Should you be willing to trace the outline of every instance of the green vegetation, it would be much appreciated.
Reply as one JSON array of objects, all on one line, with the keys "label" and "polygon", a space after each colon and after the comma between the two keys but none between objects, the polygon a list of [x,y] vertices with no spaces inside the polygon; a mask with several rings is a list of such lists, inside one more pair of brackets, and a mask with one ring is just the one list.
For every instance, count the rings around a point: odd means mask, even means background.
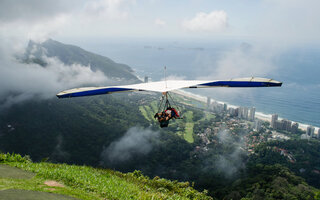
[{"label": "green vegetation", "polygon": [[148,118],[151,119],[153,119],[153,117],[155,113],[149,106],[144,106],[145,109],[147,114],[148,114]]},{"label": "green vegetation", "polygon": [[239,197],[245,197],[244,200],[265,199],[286,199],[290,200],[315,199],[315,194],[317,190],[311,187],[304,182],[302,178],[294,175],[289,169],[282,166],[278,164],[274,165],[263,165],[259,164],[254,166],[248,166],[247,170],[248,169],[246,178],[240,179],[234,182],[228,190],[230,191],[226,198],[227,199],[239,199]]},{"label": "green vegetation", "polygon": [[[249,198],[253,199],[258,194],[264,198],[268,198],[277,193],[281,193],[280,197],[286,198],[288,193],[296,194],[297,190],[303,196],[299,199],[314,199],[313,195],[318,191],[308,185],[301,179],[292,178],[293,172],[300,176],[308,175],[306,179],[309,184],[312,177],[315,184],[319,182],[316,174],[319,158],[317,157],[319,150],[316,141],[293,142],[289,141],[281,143],[275,145],[300,152],[301,162],[299,157],[295,156],[299,165],[293,164],[278,152],[274,152],[269,155],[269,151],[259,150],[254,154],[249,156],[236,145],[247,132],[244,128],[236,127],[224,142],[219,141],[218,135],[211,133],[209,139],[214,142],[207,145],[207,151],[203,147],[202,139],[195,133],[203,133],[208,128],[214,131],[215,123],[220,123],[224,120],[221,116],[205,112],[203,110],[190,107],[183,107],[184,119],[173,121],[167,129],[160,129],[155,119],[149,120],[153,114],[157,97],[151,96],[131,95],[129,99],[125,94],[113,95],[89,98],[69,99],[65,101],[48,100],[39,102],[29,102],[11,107],[7,112],[1,113],[0,127],[1,133],[0,147],[2,151],[23,153],[23,155],[31,153],[31,158],[37,161],[46,160],[53,162],[66,162],[72,164],[98,166],[101,162],[101,152],[113,142],[121,138],[130,127],[137,126],[147,127],[153,122],[152,130],[159,132],[156,138],[149,141],[152,148],[148,154],[144,155],[139,154],[123,162],[115,163],[106,161],[102,167],[114,169],[124,172],[139,170],[153,180],[158,176],[173,180],[194,182],[194,187],[200,191],[207,189],[209,195],[219,199],[231,199],[227,197],[238,197],[233,199]],[[19,188],[19,180],[10,181],[2,179],[4,185],[14,189],[36,188],[35,191],[48,191],[49,187],[42,185],[47,178],[30,168],[40,167],[44,172],[46,168],[57,168],[59,173],[66,169],[61,165],[36,163],[25,165],[37,176],[21,182],[30,184]],[[80,190],[73,197],[88,199],[100,198],[99,189],[94,188],[93,196],[85,196],[87,188],[78,188],[67,184],[67,176],[60,179],[50,178],[63,183],[66,187],[56,189],[55,193],[72,195],[72,191]],[[266,166],[272,166],[278,163],[289,168],[290,176],[279,176],[279,171],[277,167],[272,174],[269,170],[255,165],[260,163]],[[193,143],[187,142],[184,138],[187,123],[191,118],[194,123],[193,130]],[[163,190],[158,188],[153,190],[149,184],[137,187],[145,192],[149,186],[152,196],[154,191]],[[286,191],[282,191],[281,187],[275,188],[272,184],[288,182]],[[87,169],[77,166],[67,168],[79,172]],[[304,173],[298,172],[302,165],[309,166]],[[109,172],[118,176],[129,178],[131,176]],[[145,117],[141,110],[146,106],[150,107],[146,111]],[[10,166],[18,166],[24,169],[21,163]],[[8,128],[8,123],[16,129]],[[258,172],[267,176],[257,176]],[[143,193],[137,192],[137,194],[150,195]],[[295,148],[300,145],[303,149]],[[137,106],[137,101],[142,103]],[[181,131],[181,135],[176,134]]]},{"label": "green vegetation", "polygon": [[185,130],[184,139],[190,143],[193,143],[194,142],[193,135],[193,129],[194,125],[193,118],[193,112],[191,111],[187,111],[189,112],[186,112],[184,116],[186,119]]},{"label": "green vegetation", "polygon": [[[0,178],[0,190],[17,189],[24,190],[43,191],[66,195],[82,199],[154,199],[213,199],[210,197],[206,196],[206,193],[201,193],[190,187],[188,182],[182,183],[175,181],[170,181],[156,177],[152,179],[142,175],[140,171],[136,171],[126,174],[110,170],[100,169],[95,169],[91,167],[62,164],[55,164],[43,162],[39,163],[33,163],[28,158],[15,154],[0,154],[0,163],[1,163],[29,171],[36,174],[36,176],[27,180],[11,178]],[[44,184],[45,180],[54,180],[64,184],[64,187],[51,187]]]},{"label": "green vegetation", "polygon": [[[306,179],[309,184],[315,187],[320,187],[320,160],[319,156],[320,148],[320,142],[316,140],[310,140],[312,141],[304,140],[290,140],[286,141],[274,141],[268,142],[258,146],[255,150],[256,154],[250,157],[250,163],[258,163],[268,165],[272,165],[277,163],[287,167],[296,174]],[[285,151],[287,156],[283,155]],[[290,161],[289,157],[292,158]]]},{"label": "green vegetation", "polygon": [[[190,143],[194,142],[193,134],[194,132],[194,128],[195,124],[199,124],[203,121],[207,120],[211,120],[215,116],[213,114],[206,112],[204,115],[203,111],[192,107],[186,107],[188,108],[183,107],[182,112],[183,120],[179,119],[175,120],[171,120],[170,123],[171,130],[177,130],[176,134],[180,135],[181,136],[187,141]],[[139,106],[139,109],[141,113],[144,117],[145,119],[151,122],[156,126],[158,126],[157,122],[153,117],[156,112],[158,112],[158,102],[156,101],[150,101],[152,102],[148,102],[143,105]],[[201,103],[194,100],[189,100],[189,98],[183,98],[179,95],[174,95],[175,98],[184,100],[185,101],[181,103],[191,102],[189,103],[196,103],[194,102]]]},{"label": "green vegetation", "polygon": [[100,155],[103,150],[104,146],[108,146],[111,142],[123,136],[130,127],[139,126],[145,127],[149,125],[139,110],[135,98],[142,98],[139,96],[131,97],[129,101],[125,94],[118,94],[116,95],[109,95],[86,98],[62,99],[63,100],[54,99],[44,100],[40,102],[32,100],[21,104],[15,105],[0,113],[0,130],[1,134],[0,145],[0,151],[5,152],[15,152],[24,155],[30,155],[33,160],[38,161],[48,157],[50,162],[65,162],[73,164],[85,164],[93,166],[98,166],[100,159]]},{"label": "green vegetation", "polygon": [[152,101],[148,104],[147,104],[139,106],[139,109],[141,113],[144,117],[147,120],[151,122],[156,122],[154,118],[155,113],[159,112],[158,111],[158,107],[157,107],[158,102],[156,101]]},{"label": "green vegetation", "polygon": [[150,104],[151,107],[153,112],[156,113],[158,112],[158,102],[156,101],[152,101]]},{"label": "green vegetation", "polygon": [[149,117],[147,112],[145,108],[145,106],[139,106],[139,109],[142,114],[146,120],[151,121],[150,117]]}]

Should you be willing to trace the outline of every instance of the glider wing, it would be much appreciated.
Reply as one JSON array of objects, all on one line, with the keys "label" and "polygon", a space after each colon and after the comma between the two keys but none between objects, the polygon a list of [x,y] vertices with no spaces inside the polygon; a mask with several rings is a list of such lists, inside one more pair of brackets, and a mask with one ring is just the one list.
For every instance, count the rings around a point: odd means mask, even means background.
[{"label": "glider wing", "polygon": [[211,81],[189,80],[171,80],[155,82],[144,83],[128,85],[119,86],[101,87],[91,87],[77,88],[69,90],[63,91],[57,94],[57,98],[65,98],[71,97],[90,96],[95,95],[108,94],[117,92],[138,91],[142,91],[165,92],[185,88],[195,88],[218,87],[279,87],[283,84],[282,83],[271,79],[261,78],[238,78],[240,79],[220,80]]}]

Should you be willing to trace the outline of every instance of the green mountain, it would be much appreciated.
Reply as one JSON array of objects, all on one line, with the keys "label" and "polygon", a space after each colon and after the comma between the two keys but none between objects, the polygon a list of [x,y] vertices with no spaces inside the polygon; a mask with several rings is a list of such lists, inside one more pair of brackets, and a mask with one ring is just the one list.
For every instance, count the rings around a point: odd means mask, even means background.
[{"label": "green mountain", "polygon": [[109,58],[96,54],[87,51],[79,47],[73,45],[65,44],[59,42],[51,39],[49,39],[42,43],[37,43],[33,41],[29,41],[29,43],[26,49],[25,54],[23,57],[23,62],[30,63],[35,63],[39,64],[44,67],[47,65],[46,61],[42,56],[52,57],[56,57],[66,65],[79,64],[85,66],[89,66],[94,71],[101,70],[107,77],[117,79],[122,79],[122,81],[138,82],[139,81],[133,73],[133,70],[129,66],[124,64],[120,64],[115,62]]}]

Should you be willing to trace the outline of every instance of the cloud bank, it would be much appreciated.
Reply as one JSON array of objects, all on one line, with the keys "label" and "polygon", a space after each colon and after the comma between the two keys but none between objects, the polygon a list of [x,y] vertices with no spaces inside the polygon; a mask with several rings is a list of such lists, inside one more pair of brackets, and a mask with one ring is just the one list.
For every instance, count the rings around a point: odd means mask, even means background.
[{"label": "cloud bank", "polygon": [[245,151],[240,147],[244,147],[244,142],[245,141],[241,140],[237,142],[233,139],[229,130],[221,130],[217,135],[219,142],[223,143],[225,145],[231,145],[235,148],[231,148],[234,149],[227,154],[221,155],[220,154],[214,165],[218,168],[217,169],[224,173],[226,177],[230,178],[241,169],[245,169],[245,164],[242,157],[246,156]]},{"label": "cloud bank", "polygon": [[43,99],[55,97],[55,96],[59,91],[83,85],[100,85],[110,80],[103,74],[105,73],[99,71],[93,72],[90,68],[90,66],[83,66],[78,64],[66,65],[56,58],[48,58],[44,56],[43,59],[49,64],[45,67],[35,64],[25,64],[21,63],[15,58],[13,49],[8,48],[9,44],[8,45],[0,45],[0,108],[7,107],[13,104],[36,97],[39,99]]},{"label": "cloud bank", "polygon": [[123,137],[116,141],[111,143],[101,154],[102,162],[110,163],[110,162],[114,164],[124,162],[133,158],[136,156],[145,155],[149,153],[153,149],[153,145],[152,140],[159,138],[159,132],[155,132],[150,129],[144,129],[137,127],[132,127],[127,131]]},{"label": "cloud bank", "polygon": [[85,9],[87,16],[96,17],[107,19],[125,19],[127,18],[129,14],[128,13],[124,8],[130,4],[134,3],[134,1],[132,0],[100,0],[96,1],[88,1],[85,5]]},{"label": "cloud bank", "polygon": [[[232,78],[257,77],[272,78],[277,71],[279,71],[280,66],[276,65],[274,62],[278,55],[283,52],[283,48],[274,48],[266,45],[242,43],[242,44],[231,47],[221,53],[218,58],[213,56],[210,54],[205,54],[197,58],[197,65],[201,66],[201,68],[207,72],[207,74],[196,78],[200,80],[228,80]],[[248,100],[254,94],[255,88],[216,88],[213,90],[207,90],[203,89],[195,91],[205,95],[210,95],[215,98],[223,99],[228,102],[238,98],[246,96]]]},{"label": "cloud bank", "polygon": [[224,53],[222,57],[217,62],[217,67],[212,75],[219,79],[233,78],[242,77],[261,76],[263,77],[272,72],[277,68],[272,62],[273,57],[276,53],[274,50],[270,51],[272,49],[265,47],[260,47],[254,46],[244,43],[240,46],[235,48],[230,51]]}]

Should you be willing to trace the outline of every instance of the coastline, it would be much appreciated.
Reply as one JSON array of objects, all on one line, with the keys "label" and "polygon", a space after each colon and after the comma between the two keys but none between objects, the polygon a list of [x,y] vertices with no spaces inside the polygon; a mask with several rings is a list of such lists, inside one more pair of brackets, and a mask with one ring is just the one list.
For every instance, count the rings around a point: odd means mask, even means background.
[{"label": "coastline", "polygon": [[[183,90],[176,90],[171,92],[194,99],[202,102],[207,103],[207,97],[189,92],[187,92]],[[271,122],[271,118],[272,114],[268,114],[257,111],[255,113],[255,118],[256,118],[263,121]],[[310,125],[306,124],[300,122],[292,121],[292,123],[299,123],[299,129],[306,131],[308,126]],[[217,102],[222,104],[226,103],[228,106],[229,107],[236,108],[241,106],[232,105],[225,102],[214,100]],[[315,133],[317,133],[320,128],[320,127],[317,127],[313,126],[315,129]],[[281,120],[285,118],[280,117],[277,119]],[[289,120],[291,121],[290,118]]]}]

